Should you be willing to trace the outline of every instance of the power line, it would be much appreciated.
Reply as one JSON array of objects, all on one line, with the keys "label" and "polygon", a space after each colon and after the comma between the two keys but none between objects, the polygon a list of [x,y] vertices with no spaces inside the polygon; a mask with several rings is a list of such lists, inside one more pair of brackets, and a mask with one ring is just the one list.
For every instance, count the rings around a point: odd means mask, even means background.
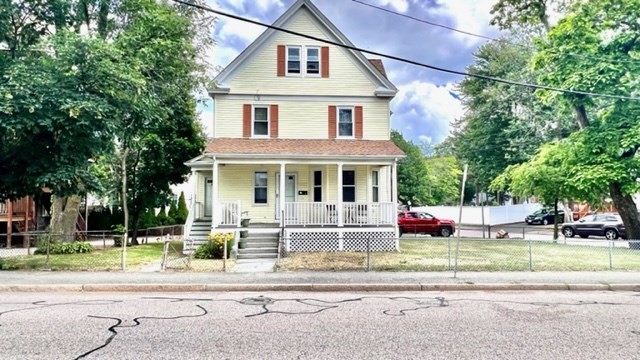
[{"label": "power line", "polygon": [[464,76],[472,77],[506,84],[525,87],[559,92],[569,94],[589,96],[625,100],[640,100],[640,98],[636,97],[608,94],[596,93],[577,90],[571,90],[544,85],[525,83],[479,74],[468,73],[463,71],[453,70],[423,63],[408,59],[396,56],[359,48],[354,46],[340,43],[330,40],[321,38],[272,25],[236,15],[213,9],[207,6],[192,3],[182,0],[172,0],[175,2],[227,17],[282,32],[319,42],[336,46],[363,53],[377,56],[437,71]]},{"label": "power line", "polygon": [[[503,39],[475,33],[436,23],[388,9],[384,7],[370,4],[360,0],[353,0],[351,1],[362,5],[398,16],[429,25],[442,28],[470,36],[492,41],[503,41],[519,47],[527,48],[527,46]],[[556,54],[565,55],[581,58],[617,63],[640,63],[638,60],[631,60],[607,58],[600,57],[575,53],[562,53],[554,51]]]}]

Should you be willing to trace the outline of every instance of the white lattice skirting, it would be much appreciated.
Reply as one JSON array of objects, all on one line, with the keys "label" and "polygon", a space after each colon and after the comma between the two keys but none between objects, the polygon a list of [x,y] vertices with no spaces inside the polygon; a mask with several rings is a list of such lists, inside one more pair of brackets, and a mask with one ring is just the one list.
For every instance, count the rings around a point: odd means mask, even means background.
[{"label": "white lattice skirting", "polygon": [[287,252],[326,252],[349,251],[367,251],[367,247],[372,251],[399,251],[399,244],[393,228],[387,228],[365,229],[360,228],[350,229],[345,228],[343,229],[291,229],[285,230],[284,244]]}]

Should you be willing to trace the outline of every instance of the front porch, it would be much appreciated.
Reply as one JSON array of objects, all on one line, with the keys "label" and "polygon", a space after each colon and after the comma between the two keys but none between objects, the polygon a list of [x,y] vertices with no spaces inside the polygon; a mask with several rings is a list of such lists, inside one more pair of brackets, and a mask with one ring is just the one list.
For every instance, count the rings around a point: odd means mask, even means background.
[{"label": "front porch", "polygon": [[[396,158],[382,157],[350,157],[338,159],[319,156],[307,159],[251,159],[244,157],[203,156],[187,163],[192,169],[191,185],[194,193],[186,226],[186,233],[190,234],[191,224],[198,219],[210,219],[210,231],[239,229],[244,218],[251,224],[246,230],[257,231],[255,225],[271,227],[280,233],[282,251],[319,251],[388,250],[397,250],[397,201]],[[205,224],[199,221],[200,232]]]}]

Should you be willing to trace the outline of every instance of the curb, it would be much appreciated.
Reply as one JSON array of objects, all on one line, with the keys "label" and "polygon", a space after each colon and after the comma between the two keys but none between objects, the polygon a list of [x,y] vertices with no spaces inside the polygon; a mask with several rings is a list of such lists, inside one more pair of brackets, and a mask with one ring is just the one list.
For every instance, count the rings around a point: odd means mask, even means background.
[{"label": "curb", "polygon": [[74,284],[46,285],[36,284],[0,285],[0,293],[5,292],[250,292],[273,291],[304,291],[327,292],[375,292],[382,291],[391,292],[412,291],[416,292],[423,291],[631,291],[640,292],[640,284],[574,284],[552,283],[516,283],[510,284],[502,283],[470,284],[369,284],[358,284],[346,283],[344,284],[83,284]]}]

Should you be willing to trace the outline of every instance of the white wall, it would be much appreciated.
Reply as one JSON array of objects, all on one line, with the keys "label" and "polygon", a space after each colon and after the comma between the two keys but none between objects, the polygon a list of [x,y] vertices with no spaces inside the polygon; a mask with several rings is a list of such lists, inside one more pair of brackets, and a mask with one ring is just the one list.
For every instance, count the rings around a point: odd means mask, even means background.
[{"label": "white wall", "polygon": [[[543,205],[536,203],[524,204],[497,206],[484,206],[484,225],[490,225],[505,224],[519,222],[523,222],[526,216],[541,208]],[[427,207],[413,207],[412,210],[428,212],[438,218],[454,220],[457,224],[458,222],[460,208],[455,206],[429,206]],[[462,211],[462,224],[483,225],[482,212],[483,208],[474,206],[463,206]]]}]

